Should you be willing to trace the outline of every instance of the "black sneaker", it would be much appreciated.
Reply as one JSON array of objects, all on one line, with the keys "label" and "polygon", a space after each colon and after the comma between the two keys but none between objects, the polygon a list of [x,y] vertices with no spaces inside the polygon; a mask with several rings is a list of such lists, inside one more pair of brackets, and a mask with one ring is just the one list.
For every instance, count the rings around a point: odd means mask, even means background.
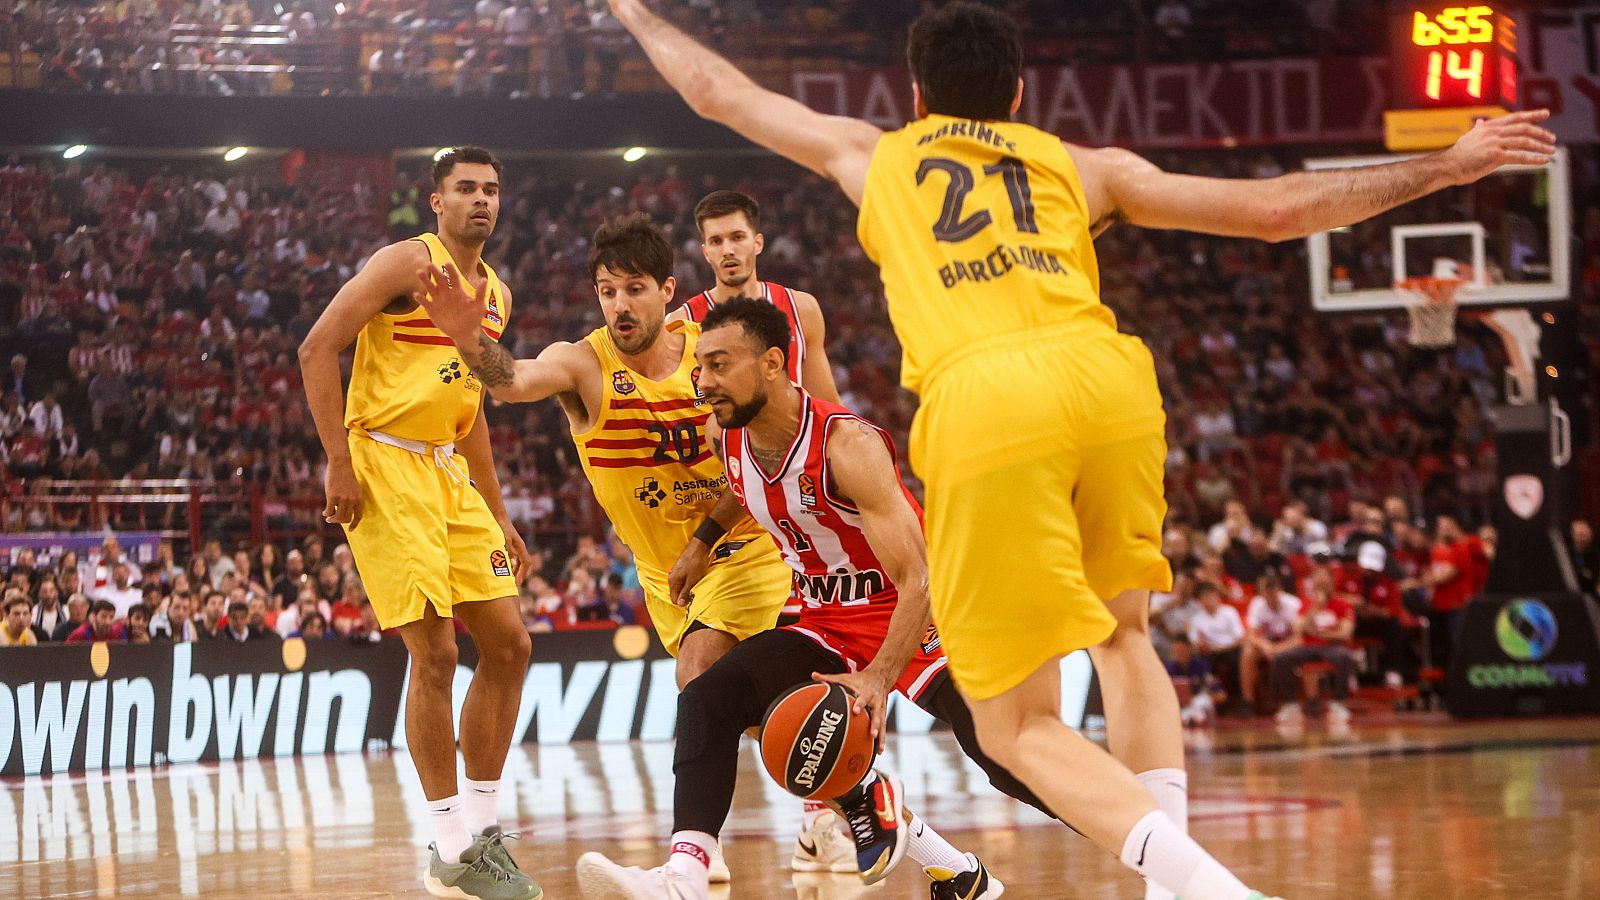
[{"label": "black sneaker", "polygon": [[864,884],[873,884],[884,879],[904,858],[909,842],[901,781],[897,777],[874,771],[870,782],[835,800],[848,826],[855,843],[859,871]]},{"label": "black sneaker", "polygon": [[979,859],[969,853],[968,860],[976,867],[969,871],[957,873],[949,869],[940,867],[927,867],[923,870],[934,881],[930,886],[930,900],[997,900],[1004,892],[1004,885],[997,879],[991,877]]}]

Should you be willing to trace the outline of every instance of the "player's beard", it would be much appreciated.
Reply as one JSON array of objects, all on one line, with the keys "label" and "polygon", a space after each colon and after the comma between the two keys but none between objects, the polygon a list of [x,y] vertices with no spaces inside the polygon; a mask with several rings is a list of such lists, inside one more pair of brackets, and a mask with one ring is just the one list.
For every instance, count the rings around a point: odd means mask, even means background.
[{"label": "player's beard", "polygon": [[726,275],[724,270],[719,267],[717,271],[718,279],[723,286],[736,289],[741,288],[750,281],[754,273],[754,266],[743,269],[742,274],[729,277]]},{"label": "player's beard", "polygon": [[662,329],[662,323],[658,321],[651,328],[633,318],[631,321],[634,327],[631,335],[626,338],[619,334],[613,325],[608,324],[607,330],[612,341],[624,355],[635,355],[651,347],[659,336]]},{"label": "player's beard", "polygon": [[[769,400],[765,392],[758,392],[750,400],[743,403],[734,403],[734,409],[724,418],[719,412],[717,416],[719,426],[726,430],[746,427],[764,408]],[[725,398],[732,403],[732,397]]]}]

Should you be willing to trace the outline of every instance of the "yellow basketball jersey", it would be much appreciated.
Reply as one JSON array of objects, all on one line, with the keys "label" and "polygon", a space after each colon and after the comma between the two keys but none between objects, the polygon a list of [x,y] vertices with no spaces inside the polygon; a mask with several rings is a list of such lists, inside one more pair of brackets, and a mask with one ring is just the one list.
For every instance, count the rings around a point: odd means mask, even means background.
[{"label": "yellow basketball jersey", "polygon": [[[420,308],[401,314],[380,313],[370,320],[358,335],[344,422],[351,431],[378,432],[437,445],[459,441],[467,435],[475,421],[482,394],[482,384],[471,374],[450,339],[434,326],[426,311]],[[481,326],[491,338],[498,340],[510,315],[509,301],[495,271],[486,264],[488,307]],[[440,266],[454,261],[436,234],[426,233],[414,239],[426,245],[433,263]]]},{"label": "yellow basketball jersey", "polygon": [[[654,382],[627,367],[604,326],[584,338],[596,351],[602,368],[603,393],[592,428],[573,436],[582,464],[598,500],[623,542],[633,551],[641,573],[664,580],[678,556],[728,485],[724,467],[705,439],[704,425],[710,413],[697,387],[698,368],[693,355],[701,326],[682,319],[666,323],[664,330],[683,334],[686,339],[680,366],[666,379]],[[724,542],[745,542],[768,537],[753,520],[748,518],[725,537]]]},{"label": "yellow basketball jersey", "polygon": [[869,257],[880,266],[891,318],[903,349],[902,384],[916,392],[950,355],[993,338],[1081,322],[1115,327],[1114,315],[1100,302],[1097,265],[1086,204],[1076,169],[1060,138],[1024,124],[932,115],[881,137],[869,166],[858,222],[858,236]]}]

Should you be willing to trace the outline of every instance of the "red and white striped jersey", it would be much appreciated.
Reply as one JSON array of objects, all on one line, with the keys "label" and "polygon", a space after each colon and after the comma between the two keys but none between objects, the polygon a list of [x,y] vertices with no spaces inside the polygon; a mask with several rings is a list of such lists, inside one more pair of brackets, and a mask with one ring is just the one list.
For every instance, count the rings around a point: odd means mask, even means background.
[{"label": "red and white striped jersey", "polygon": [[[885,639],[899,593],[865,536],[858,508],[838,495],[830,477],[826,449],[830,433],[836,428],[866,426],[881,436],[893,457],[893,445],[888,433],[838,405],[814,398],[801,389],[802,409],[800,427],[779,471],[768,474],[750,454],[747,429],[725,430],[723,444],[730,487],[755,520],[773,535],[794,575],[795,594],[801,605],[798,622],[787,627],[838,653],[854,671],[870,662]],[[945,664],[936,629],[930,628],[897,687],[914,700]],[[901,490],[921,520],[922,510],[901,482]]]},{"label": "red and white striped jersey", "polygon": [[[791,290],[777,283],[759,282],[762,298],[771,303],[784,313],[789,322],[791,335],[788,360],[788,371],[791,382],[801,383],[801,374],[805,357],[805,333],[799,318],[795,301]],[[688,299],[683,307],[686,318],[698,324],[718,302],[709,290]]]}]

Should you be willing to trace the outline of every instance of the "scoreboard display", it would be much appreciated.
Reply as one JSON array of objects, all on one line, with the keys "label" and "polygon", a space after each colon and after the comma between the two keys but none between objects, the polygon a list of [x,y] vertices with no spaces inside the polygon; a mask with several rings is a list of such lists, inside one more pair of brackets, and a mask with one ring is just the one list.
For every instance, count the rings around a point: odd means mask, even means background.
[{"label": "scoreboard display", "polygon": [[1393,5],[1391,41],[1392,103],[1385,115],[1385,143],[1393,151],[1430,150],[1450,145],[1479,119],[1502,115],[1518,106],[1518,46],[1517,21],[1512,11],[1496,4],[1440,5],[1411,2]]},{"label": "scoreboard display", "polygon": [[1414,109],[1469,106],[1516,106],[1518,83],[1517,35],[1515,19],[1500,7],[1492,5],[1404,5],[1395,17],[1391,61],[1393,67],[1395,107]]}]

